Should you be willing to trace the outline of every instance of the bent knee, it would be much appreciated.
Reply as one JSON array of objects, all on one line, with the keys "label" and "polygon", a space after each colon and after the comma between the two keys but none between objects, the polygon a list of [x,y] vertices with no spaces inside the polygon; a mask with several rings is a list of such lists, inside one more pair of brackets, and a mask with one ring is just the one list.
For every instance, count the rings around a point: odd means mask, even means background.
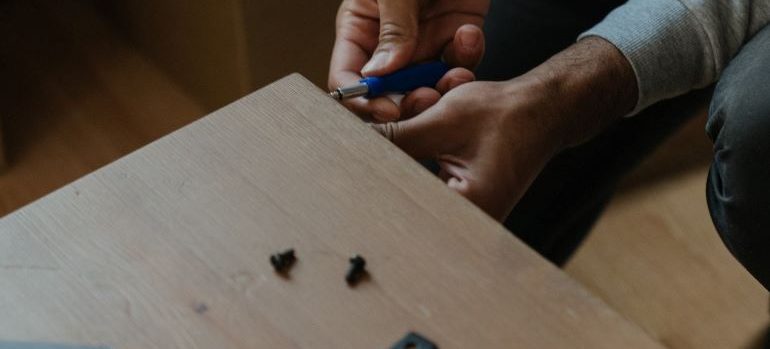
[{"label": "bent knee", "polygon": [[760,33],[746,45],[730,64],[716,87],[710,108],[706,131],[714,143],[714,158],[707,187],[709,208],[716,227],[729,249],[765,287],[770,288],[770,204],[770,100],[770,66],[764,64],[770,57],[770,28]]},{"label": "bent knee", "polygon": [[714,157],[707,188],[709,208],[717,230],[730,251],[764,286],[770,288],[770,214],[770,135],[770,98],[755,98],[748,92],[739,92],[712,105],[710,119],[706,129],[714,142]]},{"label": "bent knee", "polygon": [[770,99],[760,101],[753,99],[737,99],[723,101],[718,105],[712,107],[711,113],[717,113],[712,115],[706,128],[714,143],[714,155],[710,185],[725,203],[748,209],[761,203],[766,203],[762,210],[770,209],[770,172]]}]

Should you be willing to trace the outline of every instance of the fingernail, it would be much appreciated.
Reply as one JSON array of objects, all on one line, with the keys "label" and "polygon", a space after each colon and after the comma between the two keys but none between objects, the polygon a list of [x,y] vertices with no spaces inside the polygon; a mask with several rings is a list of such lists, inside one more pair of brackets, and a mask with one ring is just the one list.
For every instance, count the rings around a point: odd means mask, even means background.
[{"label": "fingernail", "polygon": [[476,49],[479,43],[479,36],[475,33],[462,33],[459,38],[460,44],[463,48],[467,50],[471,50]]},{"label": "fingernail", "polygon": [[386,51],[377,51],[367,64],[362,68],[362,74],[366,75],[371,72],[382,68],[386,65],[390,57],[390,52]]}]

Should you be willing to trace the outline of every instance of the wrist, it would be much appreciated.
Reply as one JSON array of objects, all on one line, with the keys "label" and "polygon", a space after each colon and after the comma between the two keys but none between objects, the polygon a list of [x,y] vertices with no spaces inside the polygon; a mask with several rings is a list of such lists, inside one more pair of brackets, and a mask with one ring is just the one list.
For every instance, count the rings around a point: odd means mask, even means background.
[{"label": "wrist", "polygon": [[628,61],[612,44],[598,37],[588,37],[566,49],[518,79],[528,81],[539,98],[539,104],[544,111],[538,115],[546,119],[540,121],[554,137],[558,138],[561,149],[578,145],[588,140],[635,108],[638,96],[636,77]]},{"label": "wrist", "polygon": [[507,136],[523,147],[536,158],[541,158],[548,160],[566,147],[563,121],[559,109],[554,106],[555,92],[549,82],[533,74],[526,74],[500,84],[496,90],[497,97],[493,99],[500,102],[498,110],[503,109],[504,120],[502,128],[506,130]]}]

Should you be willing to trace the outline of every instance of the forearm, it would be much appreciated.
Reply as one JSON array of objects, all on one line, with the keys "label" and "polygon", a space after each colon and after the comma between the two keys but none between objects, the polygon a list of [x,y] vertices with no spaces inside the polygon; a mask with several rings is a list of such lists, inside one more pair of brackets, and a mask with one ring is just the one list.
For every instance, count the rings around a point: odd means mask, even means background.
[{"label": "forearm", "polygon": [[545,110],[537,115],[539,128],[557,142],[556,149],[562,149],[583,143],[632,110],[637,101],[638,90],[634,73],[629,63],[619,51],[610,43],[600,38],[588,38],[577,43],[562,51],[528,73],[516,79],[531,82],[535,87],[532,93],[540,95],[540,104]]},{"label": "forearm", "polygon": [[610,13],[603,21],[580,36],[583,38],[595,36],[604,38],[618,47],[634,68],[639,87],[638,101],[631,115],[656,102],[683,94],[694,89],[704,87],[715,82],[732,58],[753,35],[770,22],[770,0],[630,0]]}]

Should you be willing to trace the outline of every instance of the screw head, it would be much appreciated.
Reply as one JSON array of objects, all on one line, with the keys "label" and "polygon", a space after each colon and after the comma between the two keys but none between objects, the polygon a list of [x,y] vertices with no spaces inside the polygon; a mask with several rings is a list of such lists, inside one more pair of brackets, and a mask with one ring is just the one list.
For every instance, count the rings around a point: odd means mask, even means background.
[{"label": "screw head", "polygon": [[276,272],[281,273],[286,273],[291,266],[295,263],[296,259],[295,253],[293,249],[289,249],[283,252],[271,255],[269,260]]},{"label": "screw head", "polygon": [[365,269],[366,263],[365,259],[359,255],[355,255],[355,256],[349,259],[350,267],[345,277],[347,284],[352,287],[356,285],[360,281],[368,274]]}]

